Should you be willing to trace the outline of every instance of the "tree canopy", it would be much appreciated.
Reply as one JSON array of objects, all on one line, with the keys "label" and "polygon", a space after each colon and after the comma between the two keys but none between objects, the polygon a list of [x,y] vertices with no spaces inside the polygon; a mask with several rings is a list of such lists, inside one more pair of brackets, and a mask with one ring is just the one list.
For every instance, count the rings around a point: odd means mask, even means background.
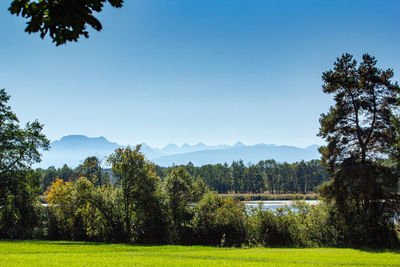
[{"label": "tree canopy", "polygon": [[43,127],[44,126],[37,121],[26,123],[25,128],[21,128],[16,114],[11,111],[11,107],[7,105],[7,103],[11,97],[6,93],[5,89],[1,89],[0,92],[0,177],[9,176],[12,172],[24,170],[34,163],[40,162],[41,156],[39,149],[49,149],[49,141],[42,132]]},{"label": "tree canopy", "polygon": [[340,163],[347,158],[351,157],[362,161],[378,159],[388,155],[393,146],[396,130],[392,122],[392,118],[400,105],[398,101],[400,89],[397,83],[390,80],[395,76],[392,69],[382,70],[377,68],[375,58],[367,54],[363,55],[362,61],[357,67],[357,62],[350,54],[345,54],[335,62],[334,69],[323,73],[324,84],[323,89],[324,93],[334,94],[335,106],[330,109],[329,113],[322,115],[320,120],[321,126],[319,134],[329,142],[328,146],[324,147],[320,150],[324,160],[334,164]]},{"label": "tree canopy", "polygon": [[134,240],[138,240],[142,242],[148,242],[155,239],[162,240],[165,236],[165,231],[163,221],[162,211],[160,198],[158,192],[158,185],[159,179],[156,174],[154,164],[150,163],[140,151],[141,145],[137,145],[135,149],[129,147],[116,149],[114,153],[108,157],[108,162],[112,165],[111,169],[117,180],[117,184],[121,187],[122,199],[122,205],[124,212],[123,216],[125,224],[126,241]]},{"label": "tree canopy", "polygon": [[102,30],[102,25],[98,19],[94,16],[93,12],[102,12],[104,4],[108,2],[112,6],[118,8],[122,7],[124,0],[35,0],[13,0],[9,9],[10,13],[18,16],[20,15],[28,20],[26,30],[29,34],[39,32],[42,39],[48,34],[53,41],[57,46],[73,41],[77,41],[82,35],[87,38],[90,37],[86,26],[88,25],[98,31]]}]

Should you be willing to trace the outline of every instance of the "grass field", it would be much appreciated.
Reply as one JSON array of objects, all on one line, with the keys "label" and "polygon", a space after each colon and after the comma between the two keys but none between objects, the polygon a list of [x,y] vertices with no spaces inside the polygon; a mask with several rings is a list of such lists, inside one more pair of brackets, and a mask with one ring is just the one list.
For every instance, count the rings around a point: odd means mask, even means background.
[{"label": "grass field", "polygon": [[0,266],[123,266],[332,266],[336,265],[345,266],[400,266],[400,251],[383,251],[323,248],[313,249],[257,248],[246,249],[193,246],[148,246],[76,242],[18,241],[0,241]]}]

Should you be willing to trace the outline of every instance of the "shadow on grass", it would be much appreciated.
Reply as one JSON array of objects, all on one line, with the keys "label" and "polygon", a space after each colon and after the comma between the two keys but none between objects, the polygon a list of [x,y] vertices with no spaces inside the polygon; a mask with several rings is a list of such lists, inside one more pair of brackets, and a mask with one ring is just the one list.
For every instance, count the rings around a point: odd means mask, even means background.
[{"label": "shadow on grass", "polygon": [[[203,247],[218,248],[214,246],[188,245],[184,245],[162,244],[158,244],[142,243],[144,244],[136,243],[135,244],[129,243],[113,243],[107,242],[85,241],[78,241],[56,240],[22,240],[4,239],[0,239],[0,242],[26,243],[38,244],[42,245],[63,246],[93,246],[114,245],[130,247],[160,247],[177,246],[189,248],[194,247]],[[337,247],[337,249],[353,249],[362,252],[381,254],[384,253],[389,253],[400,254],[400,248],[384,248],[352,247]],[[223,247],[226,249],[231,249],[235,247]],[[274,248],[283,248],[283,247],[271,247]],[[335,247],[325,247],[331,249]],[[291,249],[299,249],[294,247]],[[289,249],[286,246],[285,249]]]},{"label": "shadow on grass", "polygon": [[[0,242],[21,243],[30,243],[35,244],[52,245],[73,246],[91,245],[92,246],[113,245],[125,246],[140,247],[155,247],[172,246],[172,244],[159,244],[153,243],[155,244],[146,243],[140,244],[142,243],[119,243],[92,241],[79,241],[57,240],[45,240],[33,239],[29,240],[9,239],[0,239]],[[192,246],[188,246],[186,247],[190,247]],[[181,246],[183,245],[178,245]]]},{"label": "shadow on grass", "polygon": [[361,252],[374,253],[380,254],[383,253],[389,253],[400,254],[400,249],[398,248],[387,248],[389,249],[381,248],[351,248],[353,249]]}]

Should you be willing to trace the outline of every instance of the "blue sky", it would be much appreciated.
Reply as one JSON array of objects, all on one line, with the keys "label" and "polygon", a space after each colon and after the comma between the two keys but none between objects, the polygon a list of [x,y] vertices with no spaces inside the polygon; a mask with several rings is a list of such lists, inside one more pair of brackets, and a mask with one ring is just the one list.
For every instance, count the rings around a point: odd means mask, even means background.
[{"label": "blue sky", "polygon": [[330,69],[336,58],[345,52],[352,53],[358,60],[365,51],[375,56],[380,67],[394,69],[397,81],[400,73],[400,1],[282,1],[164,0],[127,0],[123,9],[107,8],[98,16],[104,26],[101,32],[90,31],[90,38],[56,48],[49,39],[41,40],[38,35],[24,34],[25,20],[7,13],[10,0],[3,0],[0,4],[0,88],[6,88],[12,99],[10,103],[22,122],[36,119],[45,124],[45,132],[52,141],[68,134],[82,134],[90,136],[102,136],[122,144],[134,144],[144,142],[154,146],[163,146],[170,143],[232,144],[239,140],[246,144],[264,143],[271,144],[305,146],[324,142],[317,136],[320,114],[327,111],[332,102],[331,96],[321,93],[321,72]]}]

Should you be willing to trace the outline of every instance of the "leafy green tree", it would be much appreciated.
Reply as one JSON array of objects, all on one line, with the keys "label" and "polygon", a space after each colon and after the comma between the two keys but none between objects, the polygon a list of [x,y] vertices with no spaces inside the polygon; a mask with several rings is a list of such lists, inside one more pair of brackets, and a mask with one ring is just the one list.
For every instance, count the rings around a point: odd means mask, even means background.
[{"label": "leafy green tree", "polygon": [[21,128],[17,116],[11,111],[11,107],[6,104],[10,98],[4,89],[0,89],[0,176],[3,181],[7,179],[2,178],[10,175],[14,172],[28,169],[33,163],[41,162],[41,155],[38,149],[43,149],[47,150],[49,147],[49,141],[42,132],[43,126],[37,121],[26,123],[25,128]]},{"label": "leafy green tree", "polygon": [[337,233],[331,221],[330,212],[330,207],[326,203],[322,202],[317,205],[308,205],[303,201],[295,201],[292,205],[279,208],[273,211],[269,209],[264,209],[260,206],[252,210],[249,218],[251,226],[251,233],[256,242],[265,246],[282,246],[287,247],[291,246],[298,247],[333,246],[337,245]]},{"label": "leafy green tree", "polygon": [[[49,145],[49,141],[41,132],[43,127],[39,122],[27,123],[25,128],[21,128],[16,114],[11,111],[11,107],[7,103],[10,97],[3,88],[0,92],[0,208],[0,224],[3,237],[7,237],[7,227],[11,227],[14,225],[31,225],[35,223],[26,221],[34,216],[27,215],[35,209],[30,209],[37,204],[39,189],[39,177],[30,170],[30,166],[34,163],[40,162],[41,155],[38,149],[48,149]],[[20,227],[18,231],[11,235],[14,237],[21,236],[27,232]]]},{"label": "leafy green tree", "polygon": [[[77,194],[74,182],[64,181],[57,178],[52,184],[48,191],[45,192],[45,198],[48,205],[56,219],[53,226],[49,227],[49,231],[53,236],[64,239],[77,240],[87,240],[86,228],[84,224],[85,211],[87,206],[85,202],[79,200],[79,195]],[[55,225],[57,225],[57,230],[54,231]]]},{"label": "leafy green tree", "polygon": [[65,181],[69,181],[74,180],[76,175],[73,169],[72,169],[66,164],[64,164],[62,168],[59,169],[59,173],[58,177],[63,180]]},{"label": "leafy green tree", "polygon": [[203,180],[200,176],[197,176],[194,181],[193,185],[192,200],[195,203],[197,203],[202,197],[205,193],[209,192],[209,189]]},{"label": "leafy green tree", "polygon": [[77,169],[80,174],[85,177],[95,185],[99,185],[109,182],[105,180],[105,175],[101,166],[101,163],[99,159],[95,156],[90,156],[92,157],[87,157],[84,161],[82,165],[78,166]]},{"label": "leafy green tree", "polygon": [[185,168],[189,173],[192,177],[193,176],[195,175],[195,167],[193,163],[191,162],[189,162],[185,167]]},{"label": "leafy green tree", "polygon": [[44,193],[51,185],[56,179],[59,175],[58,170],[53,166],[51,166],[45,170],[40,170],[40,171],[42,175],[40,183],[41,189],[41,193]]},{"label": "leafy green tree", "polygon": [[327,114],[322,114],[320,119],[321,127],[319,133],[329,144],[320,148],[323,162],[333,180],[322,188],[321,193],[326,199],[334,202],[338,211],[338,219],[345,241],[355,244],[370,244],[377,245],[387,243],[394,240],[393,219],[398,211],[399,200],[398,187],[398,177],[394,169],[383,165],[382,161],[388,157],[393,149],[397,133],[395,127],[392,122],[399,105],[399,97],[400,89],[397,83],[392,81],[394,74],[391,69],[383,70],[377,68],[375,58],[367,54],[363,55],[360,65],[348,53],[337,59],[333,69],[323,73],[323,92],[334,95],[335,104]]},{"label": "leafy green tree", "polygon": [[213,190],[219,190],[219,183],[218,179],[219,177],[215,174],[215,170],[214,165],[208,164],[200,167],[199,168],[197,174],[203,178],[205,183]]},{"label": "leafy green tree", "polygon": [[0,213],[0,237],[5,238],[23,238],[27,239],[37,237],[38,234],[37,229],[41,222],[41,209],[39,203],[39,194],[40,188],[39,186],[40,174],[31,170],[26,170],[24,171],[14,172],[8,181],[6,187],[1,187],[0,190],[1,194]]},{"label": "leafy green tree", "polygon": [[108,158],[108,162],[112,165],[112,172],[117,179],[117,183],[121,188],[122,192],[123,206],[124,229],[126,234],[126,241],[155,242],[161,242],[165,237],[165,217],[158,189],[159,185],[159,179],[156,175],[155,166],[145,159],[145,156],[140,151],[141,146],[139,144],[134,150],[129,147],[116,149],[114,153]]},{"label": "leafy green tree", "polygon": [[80,240],[94,240],[119,242],[124,241],[123,237],[123,224],[119,190],[115,187],[111,186],[96,186],[84,176],[74,181],[70,182],[57,179],[45,194],[47,203],[51,213],[55,218],[55,222],[48,222],[47,229],[50,238]]},{"label": "leafy green tree", "polygon": [[193,183],[193,179],[183,166],[181,166],[172,170],[170,174],[167,175],[164,182],[164,188],[167,200],[168,205],[172,216],[172,238],[174,242],[178,241],[180,232],[182,231],[182,228],[188,225],[190,221],[191,217],[191,209],[190,205],[192,201],[194,188]]},{"label": "leafy green tree", "polygon": [[246,223],[247,225],[247,219],[244,205],[241,201],[236,201],[230,198],[223,198],[215,193],[206,193],[196,207],[196,211],[193,220],[193,226],[197,234],[198,238],[196,242],[205,245],[240,246],[246,242],[247,232]]},{"label": "leafy green tree", "polygon": [[124,0],[38,0],[13,0],[9,9],[10,13],[29,19],[25,30],[28,34],[39,32],[41,38],[44,38],[48,33],[57,46],[72,41],[77,41],[82,35],[88,38],[87,24],[99,32],[102,28],[101,22],[92,14],[95,12],[101,12],[104,6],[107,2],[112,6],[118,8],[122,7]]}]

